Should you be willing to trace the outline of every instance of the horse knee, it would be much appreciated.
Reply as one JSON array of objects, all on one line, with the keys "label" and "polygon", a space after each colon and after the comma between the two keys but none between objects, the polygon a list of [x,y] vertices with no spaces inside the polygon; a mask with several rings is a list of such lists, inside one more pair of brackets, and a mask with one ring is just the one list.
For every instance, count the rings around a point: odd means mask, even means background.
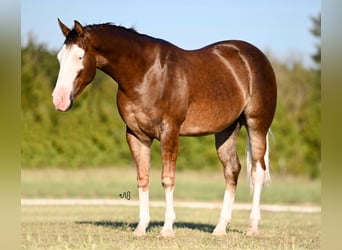
[{"label": "horse knee", "polygon": [[237,184],[239,176],[240,171],[234,173],[230,171],[229,175],[228,173],[227,175],[227,171],[225,171],[225,176],[226,184],[227,188],[228,186],[232,187],[231,186],[235,187]]},{"label": "horse knee", "polygon": [[237,163],[231,166],[227,167],[225,167],[224,172],[224,176],[226,181],[226,185],[229,186],[236,186],[238,181],[239,174],[241,169],[241,166],[239,162],[237,162]]}]

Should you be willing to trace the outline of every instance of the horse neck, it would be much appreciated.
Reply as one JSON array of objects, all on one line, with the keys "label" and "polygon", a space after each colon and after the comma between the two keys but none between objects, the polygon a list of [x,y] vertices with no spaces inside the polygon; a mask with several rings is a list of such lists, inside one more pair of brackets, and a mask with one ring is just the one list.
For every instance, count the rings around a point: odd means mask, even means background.
[{"label": "horse neck", "polygon": [[110,76],[118,83],[121,89],[134,89],[134,85],[138,83],[148,69],[154,63],[156,53],[152,53],[158,47],[153,43],[153,39],[139,34],[136,34],[131,31],[119,31],[113,32],[107,32],[105,37],[99,37],[98,44],[100,46],[96,46],[97,60],[97,67]]}]

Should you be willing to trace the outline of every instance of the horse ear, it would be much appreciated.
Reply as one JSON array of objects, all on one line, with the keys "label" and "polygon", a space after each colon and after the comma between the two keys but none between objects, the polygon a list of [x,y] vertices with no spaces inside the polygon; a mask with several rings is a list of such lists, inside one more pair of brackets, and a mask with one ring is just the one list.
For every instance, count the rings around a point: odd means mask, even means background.
[{"label": "horse ear", "polygon": [[67,35],[70,31],[70,30],[66,25],[62,23],[60,19],[58,17],[58,23],[60,27],[60,29],[61,29],[64,36],[66,37]]},{"label": "horse ear", "polygon": [[78,34],[78,35],[82,36],[84,32],[84,28],[82,26],[78,21],[74,20],[74,27]]}]

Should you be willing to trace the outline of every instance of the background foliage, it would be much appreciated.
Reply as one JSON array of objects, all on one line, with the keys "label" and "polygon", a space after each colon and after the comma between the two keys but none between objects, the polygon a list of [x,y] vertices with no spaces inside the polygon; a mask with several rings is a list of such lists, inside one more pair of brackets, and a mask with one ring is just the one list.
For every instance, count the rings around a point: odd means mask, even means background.
[{"label": "background foliage", "polygon": [[[71,168],[109,166],[120,166],[133,165],[128,147],[125,140],[125,126],[118,113],[116,106],[116,90],[117,86],[114,81],[99,70],[93,82],[74,103],[74,107],[70,112],[64,113],[56,112],[52,104],[51,93],[57,78],[59,67],[56,57],[56,51],[50,51],[41,43],[37,43],[32,35],[28,43],[22,47],[21,60],[22,65],[21,80],[22,127],[21,160],[22,168],[37,168],[56,167]],[[313,58],[317,64],[317,68],[313,69],[306,68],[300,60],[294,59],[280,60],[267,53],[276,72],[278,84],[278,99],[276,115],[272,127],[273,138],[270,139],[272,171],[287,174],[304,174],[313,178],[320,177],[320,46],[316,45],[317,51]],[[221,167],[216,155],[213,135],[204,137],[182,137],[177,165],[178,169],[189,168],[199,168],[220,169]],[[159,150],[159,143],[155,141],[152,152],[152,167],[161,166]],[[242,130],[238,146],[240,158],[243,164],[246,140],[246,132]],[[314,27],[311,31],[314,36],[320,39],[320,16],[318,23],[318,18],[312,18]]]}]

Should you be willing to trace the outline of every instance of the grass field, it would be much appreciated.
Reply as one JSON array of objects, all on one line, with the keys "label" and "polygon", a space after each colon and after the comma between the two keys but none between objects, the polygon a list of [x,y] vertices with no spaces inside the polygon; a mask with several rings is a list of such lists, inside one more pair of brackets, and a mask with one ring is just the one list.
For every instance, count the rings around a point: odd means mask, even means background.
[{"label": "grass field", "polygon": [[[244,235],[248,223],[249,211],[233,210],[233,220],[227,235],[223,237],[214,237],[211,233],[219,217],[220,209],[194,208],[175,208],[177,216],[175,227],[176,238],[164,239],[159,237],[164,215],[164,208],[156,207],[150,207],[151,221],[147,236],[140,238],[133,237],[132,232],[138,221],[138,207],[130,207],[117,205],[109,206],[80,206],[76,205],[64,206],[25,206],[21,209],[21,225],[22,229],[21,248],[26,249],[320,249],[320,239],[321,213],[270,212],[262,211],[262,220],[260,226],[261,235],[257,238],[249,238]],[[57,169],[35,170],[22,170],[22,198],[111,198],[118,199],[119,194],[126,191],[130,191],[133,200],[137,200],[135,173],[134,168],[118,169],[108,169],[64,170]],[[320,205],[320,182],[306,179],[280,176],[274,176],[271,186],[265,188],[262,197],[262,204],[277,204]],[[175,201],[222,201],[224,189],[224,181],[221,172],[210,172],[178,171],[177,176],[177,185],[175,195]],[[151,184],[151,200],[164,200],[163,190],[160,184],[160,170],[153,170]],[[236,202],[250,202],[251,198],[245,175],[242,172],[238,189]]]},{"label": "grass field", "polygon": [[[76,169],[72,170],[51,169],[33,170],[23,169],[21,176],[21,189],[23,198],[119,198],[119,194],[130,191],[132,199],[138,199],[138,194],[136,182],[136,173],[135,169],[131,167],[125,168]],[[262,199],[262,203],[277,204],[309,204],[320,205],[321,189],[320,180],[310,180],[304,177],[295,177],[272,175],[272,184],[263,188]],[[176,176],[176,180],[175,201],[217,201],[221,202],[223,199],[225,184],[222,171],[177,171]],[[161,169],[152,169],[151,173],[150,188],[150,196],[151,200],[164,200],[164,192],[160,182]],[[245,169],[242,169],[240,176],[237,191],[236,202],[251,203],[251,196],[249,187],[246,176]]]},{"label": "grass field", "polygon": [[175,227],[176,237],[171,239],[164,239],[159,237],[163,219],[163,209],[157,208],[151,208],[152,221],[148,230],[148,234],[142,238],[136,238],[131,234],[137,222],[138,207],[109,206],[22,206],[22,234],[21,249],[28,249],[320,249],[320,213],[306,214],[264,212],[262,221],[260,226],[261,234],[259,238],[251,238],[244,236],[249,216],[247,211],[234,211],[233,220],[226,237],[218,237],[211,235],[219,214],[219,209],[202,209],[176,208],[177,220]]}]

